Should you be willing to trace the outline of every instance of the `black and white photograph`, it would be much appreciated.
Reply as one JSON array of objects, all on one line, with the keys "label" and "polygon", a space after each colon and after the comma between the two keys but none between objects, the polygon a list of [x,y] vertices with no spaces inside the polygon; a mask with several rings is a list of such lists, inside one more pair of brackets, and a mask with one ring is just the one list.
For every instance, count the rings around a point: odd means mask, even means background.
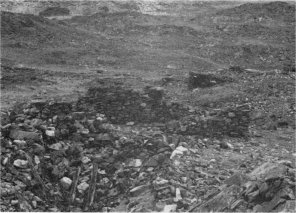
[{"label": "black and white photograph", "polygon": [[295,1],[256,0],[1,0],[0,53],[1,70],[0,79],[1,135],[0,212],[210,212],[296,212],[295,85]]}]

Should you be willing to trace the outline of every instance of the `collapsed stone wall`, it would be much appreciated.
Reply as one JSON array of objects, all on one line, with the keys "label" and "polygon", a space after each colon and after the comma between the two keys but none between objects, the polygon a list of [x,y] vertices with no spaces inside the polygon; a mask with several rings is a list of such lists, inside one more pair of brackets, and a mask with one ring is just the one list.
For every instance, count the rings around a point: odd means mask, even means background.
[{"label": "collapsed stone wall", "polygon": [[105,114],[108,119],[113,123],[118,124],[125,124],[129,122],[142,123],[164,123],[163,130],[169,134],[174,133],[185,135],[196,135],[204,137],[222,137],[226,135],[234,137],[244,137],[248,135],[250,120],[250,105],[242,105],[225,109],[217,109],[207,113],[195,112],[190,112],[186,107],[176,103],[167,103],[162,100],[162,93],[157,95],[157,89],[148,89],[145,94],[140,94],[139,92],[131,90],[126,90],[120,87],[98,87],[89,89],[87,96],[79,100],[77,104],[77,109],[83,111],[87,109],[96,111]]},{"label": "collapsed stone wall", "polygon": [[174,119],[179,119],[181,114],[183,113],[180,105],[174,104],[168,107],[165,102],[162,101],[162,95],[156,96],[149,90],[147,95],[142,95],[138,92],[131,90],[124,90],[123,88],[114,86],[116,87],[100,87],[92,88],[88,91],[87,96],[80,99],[77,104],[77,109],[82,110],[89,109],[97,111],[106,115],[109,120],[113,123],[118,124],[125,124],[129,122],[141,123],[164,122]]},{"label": "collapsed stone wall", "polygon": [[79,112],[87,112],[90,114],[103,113],[109,121],[114,124],[126,124],[130,122],[132,124],[152,124],[159,123],[162,131],[170,134],[189,135],[193,135],[201,137],[217,138],[221,138],[225,136],[238,137],[244,137],[248,136],[249,130],[249,126],[251,123],[251,110],[248,104],[222,109],[216,109],[209,111],[189,111],[186,106],[181,105],[177,103],[170,103],[163,100],[163,91],[152,88],[145,90],[143,94],[130,89],[124,89],[120,86],[102,87],[90,88],[86,96],[81,98],[76,103],[50,102],[38,101],[31,104],[35,107],[31,109],[31,116],[36,111],[35,116],[44,119],[52,119],[56,114],[65,126],[65,120],[69,120],[66,116],[75,111],[75,116],[79,116]]},{"label": "collapsed stone wall", "polygon": [[250,116],[250,109],[249,105],[242,105],[226,109],[220,109],[214,110],[208,113],[208,115],[192,116],[183,118],[177,125],[172,122],[168,123],[166,131],[171,133],[174,132],[185,135],[197,135],[205,137],[221,137],[225,135],[236,137],[244,137],[248,136],[249,125],[251,121]]}]

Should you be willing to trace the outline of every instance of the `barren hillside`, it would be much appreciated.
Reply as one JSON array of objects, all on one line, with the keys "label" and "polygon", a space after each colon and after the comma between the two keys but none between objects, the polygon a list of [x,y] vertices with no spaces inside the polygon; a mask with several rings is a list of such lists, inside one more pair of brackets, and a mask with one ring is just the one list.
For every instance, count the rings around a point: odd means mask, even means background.
[{"label": "barren hillside", "polygon": [[117,211],[132,212],[148,211],[181,212],[186,211],[217,212],[292,212],[295,207],[295,74],[295,3],[282,2],[152,1],[128,1],[1,1],[1,207],[1,211]]}]

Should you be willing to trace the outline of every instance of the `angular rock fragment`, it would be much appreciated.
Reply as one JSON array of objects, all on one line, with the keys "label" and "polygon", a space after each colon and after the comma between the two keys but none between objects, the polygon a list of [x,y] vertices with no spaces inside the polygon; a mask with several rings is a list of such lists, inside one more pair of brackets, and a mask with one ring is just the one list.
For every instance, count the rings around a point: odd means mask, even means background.
[{"label": "angular rock fragment", "polygon": [[36,141],[36,142],[41,140],[41,135],[37,133],[33,132],[24,131],[16,129],[12,129],[10,132],[9,137],[14,140],[23,140]]},{"label": "angular rock fragment", "polygon": [[142,166],[142,160],[140,159],[133,159],[129,164],[130,167],[138,167]]},{"label": "angular rock fragment", "polygon": [[67,177],[63,177],[60,181],[61,184],[63,188],[67,190],[71,187],[72,181],[71,179]]},{"label": "angular rock fragment", "polygon": [[177,204],[171,204],[169,205],[165,205],[163,211],[161,212],[176,212],[177,208]]},{"label": "angular rock fragment", "polygon": [[222,141],[220,143],[220,147],[224,149],[233,149],[234,148],[233,145],[228,142]]},{"label": "angular rock fragment", "polygon": [[84,193],[89,187],[89,184],[85,182],[80,183],[77,187],[77,188],[80,193]]},{"label": "angular rock fragment", "polygon": [[283,164],[267,162],[258,167],[245,177],[238,176],[237,174],[229,179],[218,194],[197,208],[193,207],[190,209],[193,211],[232,211],[241,206],[248,206],[252,209],[245,209],[245,211],[249,210],[256,211],[275,211],[278,209],[285,209],[288,204],[284,204],[291,200],[295,200],[295,183],[289,176],[287,176],[289,168]]},{"label": "angular rock fragment", "polygon": [[15,167],[22,168],[27,168],[28,166],[28,161],[19,159],[18,159],[14,161],[13,164]]},{"label": "angular rock fragment", "polygon": [[13,143],[17,145],[17,146],[21,148],[25,147],[27,143],[25,142],[27,141],[21,140],[14,140]]},{"label": "angular rock fragment", "polygon": [[53,127],[48,127],[46,131],[45,132],[46,135],[50,137],[55,137],[55,128]]},{"label": "angular rock fragment", "polygon": [[170,159],[174,159],[175,157],[179,155],[183,155],[187,153],[188,153],[189,150],[186,148],[182,146],[178,146],[172,153],[170,157]]},{"label": "angular rock fragment", "polygon": [[52,144],[48,147],[51,149],[56,150],[61,150],[63,147],[64,146],[60,143],[54,143],[56,144]]}]

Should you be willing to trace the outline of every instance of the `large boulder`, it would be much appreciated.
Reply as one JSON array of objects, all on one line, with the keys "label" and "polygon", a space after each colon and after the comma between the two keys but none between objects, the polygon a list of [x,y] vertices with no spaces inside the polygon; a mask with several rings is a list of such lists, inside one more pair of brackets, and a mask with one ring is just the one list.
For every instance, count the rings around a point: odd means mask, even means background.
[{"label": "large boulder", "polygon": [[263,164],[247,175],[240,175],[236,174],[226,181],[224,185],[222,186],[220,191],[217,191],[216,195],[201,205],[191,208],[191,211],[205,212],[214,211],[222,212],[223,211],[242,212],[249,211],[254,212],[293,211],[296,206],[291,203],[295,203],[295,170],[287,165],[287,162],[283,161],[284,162],[272,163],[268,162]]}]

